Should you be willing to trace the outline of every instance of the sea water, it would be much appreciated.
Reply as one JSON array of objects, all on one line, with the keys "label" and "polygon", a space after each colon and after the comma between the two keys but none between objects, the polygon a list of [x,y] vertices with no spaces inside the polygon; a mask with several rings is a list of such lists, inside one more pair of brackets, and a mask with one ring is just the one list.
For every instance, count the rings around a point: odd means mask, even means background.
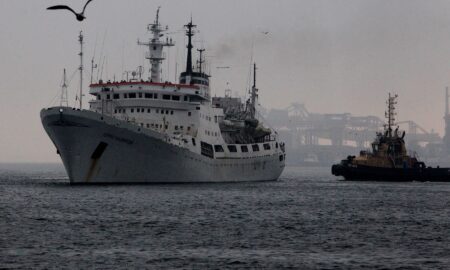
[{"label": "sea water", "polygon": [[346,182],[332,176],[329,168],[313,168],[287,167],[279,180],[275,182],[213,184],[123,185],[71,186],[61,164],[2,164],[0,168],[0,268],[89,268],[212,269],[242,268],[351,269],[450,269],[450,183],[419,183]]}]

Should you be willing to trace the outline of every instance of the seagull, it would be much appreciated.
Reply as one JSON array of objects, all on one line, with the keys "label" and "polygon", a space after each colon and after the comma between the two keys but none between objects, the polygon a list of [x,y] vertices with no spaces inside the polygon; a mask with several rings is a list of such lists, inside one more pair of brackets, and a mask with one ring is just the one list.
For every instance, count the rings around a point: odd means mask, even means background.
[{"label": "seagull", "polygon": [[84,7],[81,13],[76,13],[73,9],[68,6],[64,5],[59,5],[48,7],[47,10],[61,10],[65,9],[70,11],[75,14],[77,20],[81,22],[82,21],[87,18],[84,15],[85,10],[87,6],[92,0],[88,0],[84,6]]}]

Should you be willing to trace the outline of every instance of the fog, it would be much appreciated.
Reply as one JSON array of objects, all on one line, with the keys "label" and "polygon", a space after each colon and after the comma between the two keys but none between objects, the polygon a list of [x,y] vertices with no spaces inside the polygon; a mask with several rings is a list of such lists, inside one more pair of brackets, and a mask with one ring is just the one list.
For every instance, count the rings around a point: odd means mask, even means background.
[{"label": "fog", "polygon": [[82,29],[85,36],[85,91],[90,81],[90,61],[93,57],[100,68],[94,71],[94,78],[121,79],[126,71],[132,71],[142,64],[148,71],[148,64],[144,57],[145,48],[137,46],[137,40],[148,41],[147,24],[153,22],[157,7],[161,6],[161,23],[169,26],[172,39],[178,44],[168,52],[168,61],[163,68],[163,78],[174,81],[176,65],[178,73],[185,68],[185,39],[181,28],[192,18],[198,29],[194,46],[207,48],[208,69],[211,73],[213,95],[222,95],[227,85],[238,95],[244,95],[248,85],[250,64],[254,61],[258,64],[258,82],[261,105],[267,108],[287,108],[291,102],[304,103],[310,111],[321,113],[351,113],[355,115],[374,115],[383,117],[388,92],[399,94],[398,120],[413,120],[428,130],[433,129],[443,135],[444,95],[445,86],[450,84],[450,2],[445,0],[424,1],[410,0],[341,0],[278,1],[254,0],[171,0],[161,1],[137,0],[129,1],[107,0],[93,0],[86,12],[86,20],[79,24],[73,15],[65,11],[47,11],[46,7],[56,4],[67,4],[80,11],[85,1],[25,1],[1,0],[0,5],[0,52],[1,56],[0,69],[0,162],[52,162],[59,161],[56,151],[41,125],[39,114],[41,108],[59,104],[54,99],[59,95],[63,67],[67,69],[70,79],[69,96],[70,104],[74,106],[78,85],[78,75],[73,75],[79,65],[77,35]]}]

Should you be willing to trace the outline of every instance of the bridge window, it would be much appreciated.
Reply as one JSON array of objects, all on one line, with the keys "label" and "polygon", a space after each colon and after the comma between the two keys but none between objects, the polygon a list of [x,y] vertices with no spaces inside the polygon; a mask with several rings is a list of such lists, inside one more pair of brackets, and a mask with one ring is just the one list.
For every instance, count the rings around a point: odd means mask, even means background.
[{"label": "bridge window", "polygon": [[224,152],[224,150],[222,146],[220,145],[215,145],[214,148],[215,152]]},{"label": "bridge window", "polygon": [[242,145],[241,148],[241,152],[245,153],[248,152],[248,148],[247,145]]},{"label": "bridge window", "polygon": [[193,146],[196,146],[196,143],[195,138],[192,138],[192,142]]},{"label": "bridge window", "polygon": [[111,99],[110,98],[110,94],[107,94],[106,97],[107,100]]},{"label": "bridge window", "polygon": [[138,93],[138,97],[141,98],[142,98],[142,93]]},{"label": "bridge window", "polygon": [[134,109],[131,109],[131,113],[134,113]]},{"label": "bridge window", "polygon": [[180,100],[180,96],[176,95],[173,95],[172,98],[172,100],[177,101],[179,101]]},{"label": "bridge window", "polygon": [[214,154],[212,145],[209,144],[204,142],[201,142],[201,154],[208,157],[213,158],[214,158]]},{"label": "bridge window", "polygon": [[269,144],[267,143],[265,144],[263,144],[264,149],[266,150],[270,150],[271,148]]},{"label": "bridge window", "polygon": [[126,99],[128,98],[128,94],[126,92],[124,95],[125,100]]},{"label": "bridge window", "polygon": [[147,110],[147,113],[151,113],[151,109],[149,107]]},{"label": "bridge window", "polygon": [[188,96],[184,96],[184,101],[188,101]]},{"label": "bridge window", "polygon": [[158,99],[158,94],[156,93],[154,93],[153,96],[154,99]]},{"label": "bridge window", "polygon": [[150,99],[154,98],[153,97],[153,94],[151,93],[145,93],[145,98]]},{"label": "bridge window", "polygon": [[163,99],[166,100],[170,100],[170,95],[163,95]]},{"label": "bridge window", "polygon": [[255,152],[259,151],[259,145],[255,144],[253,144],[252,147],[253,152]]},{"label": "bridge window", "polygon": [[119,94],[113,94],[113,99],[119,99]]},{"label": "bridge window", "polygon": [[129,98],[136,98],[136,93],[129,93]]},{"label": "bridge window", "polygon": [[234,145],[229,145],[227,146],[229,151],[232,152],[237,152],[237,147]]},{"label": "bridge window", "polygon": [[173,109],[171,112],[170,110],[170,114],[173,115],[174,113]]},{"label": "bridge window", "polygon": [[190,112],[188,112],[188,116],[191,116],[193,114]]}]

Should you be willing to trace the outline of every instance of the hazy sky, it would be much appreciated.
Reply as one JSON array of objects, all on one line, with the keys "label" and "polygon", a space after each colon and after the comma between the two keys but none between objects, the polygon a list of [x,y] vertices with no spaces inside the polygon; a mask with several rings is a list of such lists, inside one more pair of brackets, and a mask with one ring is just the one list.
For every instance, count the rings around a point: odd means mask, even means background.
[{"label": "hazy sky", "polygon": [[[228,81],[234,93],[244,94],[248,78],[248,71],[252,54],[259,67],[258,78],[262,105],[269,108],[284,108],[294,101],[304,103],[311,112],[344,113],[383,116],[386,96],[389,91],[399,94],[399,120],[413,120],[427,129],[443,133],[444,87],[450,84],[450,1],[446,0],[341,0],[307,0],[263,0],[94,0],[87,9],[85,22],[79,24],[70,13],[63,11],[46,11],[46,7],[55,4],[68,4],[79,11],[85,0],[30,1],[0,0],[0,75],[0,162],[50,162],[60,160],[41,125],[39,114],[41,108],[57,104],[52,102],[59,92],[63,68],[67,68],[69,77],[75,72],[79,63],[77,37],[79,29],[85,32],[86,82],[90,79],[90,60],[95,52],[95,61],[103,66],[102,78],[121,78],[124,71],[134,70],[145,62],[143,58],[144,49],[137,46],[136,39],[147,40],[146,24],[153,22],[157,6],[161,6],[161,22],[168,25],[178,46],[169,50],[169,64],[164,65],[165,77],[173,81],[175,65],[178,61],[178,71],[184,69],[185,39],[180,29],[192,16],[199,29],[194,45],[206,47],[213,81],[213,94],[222,95]],[[70,81],[69,96],[72,105],[78,85],[78,75]],[[232,69],[217,69],[218,66],[230,66]]]}]

